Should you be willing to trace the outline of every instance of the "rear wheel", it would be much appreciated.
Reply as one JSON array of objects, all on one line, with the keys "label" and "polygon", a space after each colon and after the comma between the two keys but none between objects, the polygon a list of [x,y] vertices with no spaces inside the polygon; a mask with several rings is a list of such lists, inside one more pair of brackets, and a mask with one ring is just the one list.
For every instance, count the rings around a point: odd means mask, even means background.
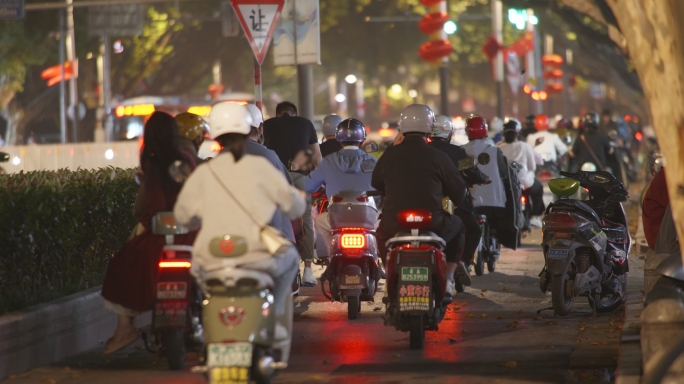
[{"label": "rear wheel", "polygon": [[349,296],[348,298],[347,296],[348,308],[348,319],[353,320],[358,318],[360,311],[360,297],[358,296]]},{"label": "rear wheel", "polygon": [[410,349],[422,349],[424,345],[425,331],[423,321],[423,315],[422,314],[418,315],[412,315],[410,318]]},{"label": "rear wheel", "polygon": [[552,276],[551,279],[552,303],[555,315],[562,316],[568,315],[572,310],[574,302],[574,297],[568,289],[569,282],[572,282],[571,276],[574,277],[574,264],[571,263],[563,274],[556,276]]},{"label": "rear wheel", "polygon": [[182,370],[184,366],[185,351],[184,336],[184,331],[181,329],[170,329],[162,332],[162,343],[165,356],[171,370]]},{"label": "rear wheel", "polygon": [[477,276],[482,276],[484,273],[485,255],[486,257],[484,246],[480,246],[477,251],[475,256],[476,258],[474,266],[474,269]]},{"label": "rear wheel", "polygon": [[492,273],[495,272],[496,260],[488,260],[487,262],[487,266],[488,272]]}]

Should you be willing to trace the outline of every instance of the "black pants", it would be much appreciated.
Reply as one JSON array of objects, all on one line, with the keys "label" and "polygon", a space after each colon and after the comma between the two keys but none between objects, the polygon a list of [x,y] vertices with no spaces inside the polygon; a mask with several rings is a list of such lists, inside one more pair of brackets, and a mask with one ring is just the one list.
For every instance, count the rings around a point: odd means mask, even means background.
[{"label": "black pants", "polygon": [[[464,250],[465,238],[465,227],[459,217],[443,211],[444,212],[434,213],[433,212],[433,223],[438,223],[429,229],[446,241],[446,245],[445,254],[447,262],[452,262],[456,263],[460,262]],[[388,250],[385,244],[388,240],[396,235],[396,233],[389,233],[383,229],[382,223],[377,232],[377,238],[380,257],[385,266]],[[438,215],[441,217],[434,217]]]},{"label": "black pants", "polygon": [[543,214],[545,209],[543,198],[543,194],[544,192],[543,187],[539,181],[535,179],[533,185],[527,189],[523,190],[523,195],[530,197],[532,205],[531,216],[539,216]]},{"label": "black pants", "polygon": [[465,234],[464,247],[462,259],[465,263],[471,263],[480,241],[481,235],[482,235],[481,228],[473,212],[470,212],[460,208],[455,208],[454,214],[460,218],[465,229]]}]

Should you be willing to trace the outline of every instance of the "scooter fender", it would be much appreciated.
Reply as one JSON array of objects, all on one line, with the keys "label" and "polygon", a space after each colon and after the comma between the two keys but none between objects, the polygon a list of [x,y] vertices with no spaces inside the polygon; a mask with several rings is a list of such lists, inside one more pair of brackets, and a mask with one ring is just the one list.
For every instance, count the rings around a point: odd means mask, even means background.
[{"label": "scooter fender", "polygon": [[367,277],[363,273],[362,269],[357,265],[351,264],[344,267],[342,273],[338,277],[338,285],[340,288],[340,290],[359,290],[359,291],[368,287]]},{"label": "scooter fender", "polygon": [[269,346],[273,343],[273,332],[275,328],[275,309],[273,305],[273,295],[268,291],[256,291],[240,292],[236,290],[226,290],[222,292],[210,292],[209,297],[204,303],[202,314],[202,323],[204,327],[205,343],[221,343],[228,339],[237,342],[253,342],[260,345]]},{"label": "scooter fender", "polygon": [[[568,240],[555,239],[545,244],[548,248],[545,247],[546,250],[544,256],[546,260],[546,269],[551,276],[558,276],[564,273],[568,266],[574,259],[576,255],[576,249],[580,247],[586,247],[586,244]],[[562,259],[553,258],[549,258],[549,249],[560,250],[568,250],[568,254],[566,258]]]}]

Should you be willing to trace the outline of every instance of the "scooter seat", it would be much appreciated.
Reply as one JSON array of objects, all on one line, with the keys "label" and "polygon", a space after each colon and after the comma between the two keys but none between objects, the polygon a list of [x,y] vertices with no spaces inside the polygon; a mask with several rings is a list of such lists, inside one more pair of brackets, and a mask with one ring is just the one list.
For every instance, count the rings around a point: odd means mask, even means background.
[{"label": "scooter seat", "polygon": [[431,243],[437,244],[444,248],[446,247],[446,242],[440,237],[433,232],[426,230],[421,230],[418,236],[413,235],[409,232],[400,232],[386,242],[386,246],[388,247],[392,244],[399,243],[408,243],[418,241],[418,242]]},{"label": "scooter seat", "polygon": [[236,288],[244,285],[253,286],[256,290],[269,289],[273,289],[274,282],[271,276],[267,273],[259,271],[240,268],[222,268],[222,269],[211,271],[200,271],[200,279],[202,282],[202,289],[206,292],[212,287],[219,285],[229,288]]},{"label": "scooter seat", "polygon": [[570,208],[571,207],[578,209],[580,213],[584,213],[589,219],[593,219],[600,227],[602,225],[602,221],[594,209],[584,202],[580,200],[565,199],[561,199],[551,204],[547,210],[548,214],[549,209],[553,209],[566,207]]}]

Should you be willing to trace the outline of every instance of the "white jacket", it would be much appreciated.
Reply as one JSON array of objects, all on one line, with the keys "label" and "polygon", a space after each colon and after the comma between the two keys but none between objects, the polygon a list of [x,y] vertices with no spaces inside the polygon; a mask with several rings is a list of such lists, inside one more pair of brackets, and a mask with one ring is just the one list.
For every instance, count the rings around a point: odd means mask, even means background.
[{"label": "white jacket", "polygon": [[[564,155],[568,150],[567,146],[563,142],[557,134],[546,131],[540,131],[533,134],[528,135],[527,139],[527,143],[541,156],[544,161],[552,162],[556,162],[558,157]],[[541,142],[537,145],[535,145],[538,140]]]},{"label": "white jacket", "polygon": [[503,141],[497,144],[497,145],[502,151],[509,164],[515,162],[522,166],[518,174],[523,190],[530,187],[534,184],[535,176],[536,164],[534,150],[527,144],[520,141],[516,141],[512,143],[507,143]]},{"label": "white jacket", "polygon": [[470,189],[474,199],[473,203],[474,207],[495,207],[504,208],[506,203],[506,196],[503,183],[500,177],[498,162],[498,150],[496,146],[490,144],[484,140],[474,140],[462,146],[468,156],[475,157],[484,152],[490,156],[490,162],[486,165],[477,165],[483,173],[491,178],[492,183],[485,185],[476,185]]},{"label": "white jacket", "polygon": [[[197,268],[201,268],[206,271],[228,267],[233,267],[270,257],[261,240],[260,233],[262,227],[270,222],[277,208],[290,219],[300,217],[304,212],[306,203],[299,191],[288,183],[283,174],[264,158],[257,156],[245,155],[236,163],[231,153],[223,153],[208,162],[201,164],[191,175],[181,190],[174,208],[174,214],[178,223],[191,226],[195,218],[201,220],[201,226],[194,245],[193,256],[193,274],[198,277]],[[228,235],[244,236],[248,245],[248,253],[242,256],[233,258],[217,258],[210,253],[209,246],[212,239]],[[258,223],[258,226],[224,189],[211,171],[212,169],[239,202]]]}]

